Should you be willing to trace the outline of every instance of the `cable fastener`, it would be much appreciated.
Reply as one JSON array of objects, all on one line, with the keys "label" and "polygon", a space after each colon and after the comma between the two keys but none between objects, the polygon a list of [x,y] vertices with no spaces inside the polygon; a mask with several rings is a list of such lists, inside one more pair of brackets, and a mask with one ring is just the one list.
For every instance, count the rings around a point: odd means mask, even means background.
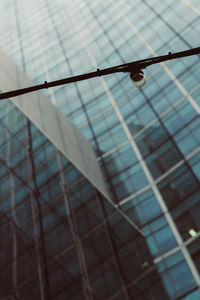
[{"label": "cable fastener", "polygon": [[97,72],[99,77],[101,77],[100,70],[101,69],[97,68]]},{"label": "cable fastener", "polygon": [[45,86],[46,90],[48,88],[47,83],[47,81],[44,81]]}]

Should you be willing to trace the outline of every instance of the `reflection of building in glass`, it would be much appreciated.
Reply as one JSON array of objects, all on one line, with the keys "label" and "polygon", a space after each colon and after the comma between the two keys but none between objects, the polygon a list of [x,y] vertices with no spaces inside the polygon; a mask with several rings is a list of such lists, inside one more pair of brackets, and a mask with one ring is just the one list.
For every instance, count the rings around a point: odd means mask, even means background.
[{"label": "reflection of building in glass", "polygon": [[[108,195],[94,154],[89,143],[80,134],[61,114],[56,107],[49,102],[47,98],[40,93],[35,93],[24,98],[15,99],[13,103],[8,100],[1,102],[1,114],[0,127],[1,135],[0,158],[1,164],[0,187],[1,196],[0,205],[1,222],[0,227],[1,251],[0,249],[1,280],[0,287],[2,299],[105,299],[116,298],[130,299],[134,298],[147,299],[154,297],[162,293],[167,300],[166,292],[142,233],[136,225],[113,204]],[[6,83],[16,89],[17,81],[28,83],[28,78],[1,52],[1,77],[6,70],[4,83],[0,84],[3,90],[7,89]],[[12,78],[14,72],[17,76]],[[5,69],[8,64],[10,69]],[[51,124],[53,119],[53,128]]]},{"label": "reflection of building in glass", "polygon": [[[133,89],[128,74],[116,74],[46,91],[51,100],[76,127],[92,142],[114,203],[141,229],[146,238],[146,242],[154,259],[154,264],[165,287],[169,299],[200,299],[199,257],[200,155],[200,120],[199,55],[151,67],[145,70],[148,80],[146,85],[140,90]],[[138,59],[182,50],[198,46],[200,21],[200,4],[198,0],[158,1],[154,0],[128,1],[93,1],[81,0],[67,1],[62,0],[48,1],[1,0],[0,36],[1,46],[36,83],[78,74]],[[150,287],[156,286],[156,280],[152,284],[153,276],[149,276],[147,281],[141,280],[141,291],[144,283]],[[113,291],[111,300],[124,298]],[[37,184],[45,179],[37,175]],[[150,298],[160,299],[158,292]],[[136,299],[145,299],[144,295],[136,295]],[[18,151],[14,143],[10,149]],[[129,286],[122,283],[125,292]],[[98,182],[93,182],[92,186],[98,187]],[[8,204],[1,197],[2,205]],[[14,153],[12,159],[20,159]],[[90,181],[95,180],[95,176],[91,176]],[[1,113],[7,115],[4,108]],[[52,156],[46,152],[46,158]],[[1,189],[7,189],[4,184]],[[0,82],[3,84],[3,75]],[[121,274],[118,268],[117,275]],[[103,189],[104,184],[100,181]]]}]

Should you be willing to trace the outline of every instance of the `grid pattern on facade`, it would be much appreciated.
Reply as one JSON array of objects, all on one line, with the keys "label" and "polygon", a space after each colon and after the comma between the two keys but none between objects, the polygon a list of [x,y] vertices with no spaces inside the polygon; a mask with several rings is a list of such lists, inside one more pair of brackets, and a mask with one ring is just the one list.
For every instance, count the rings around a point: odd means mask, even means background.
[{"label": "grid pattern on facade", "polygon": [[[199,297],[198,292],[192,294],[193,288],[200,286],[198,253],[199,229],[199,212],[200,144],[199,115],[200,109],[199,56],[150,67],[146,72],[149,81],[142,91],[133,89],[127,75],[116,74],[105,78],[103,85],[101,79],[93,79],[89,81],[56,89],[47,93],[69,120],[73,122],[88,139],[92,142],[114,203],[118,203],[122,209],[144,232],[148,246],[163,280],[170,299]],[[15,4],[11,1],[1,1],[2,10],[0,43],[5,49],[36,83],[78,74],[94,70],[96,64],[100,68],[151,56],[164,54],[198,46],[200,22],[200,4],[198,0],[158,1],[159,0],[109,1],[98,0],[94,2],[76,0],[72,2],[61,0],[53,1],[19,1]],[[183,278],[189,277],[192,271],[192,283],[185,287]],[[196,232],[195,236],[191,236],[191,231]]]},{"label": "grid pattern on facade", "polygon": [[65,299],[115,299],[119,297],[130,299],[136,295],[149,299],[149,293],[153,296],[162,292],[166,294],[143,236],[122,217],[117,211],[80,173],[67,159],[63,157],[41,132],[36,129],[11,102],[1,103],[1,118],[0,122],[1,134],[1,166],[0,185],[1,200],[0,204],[1,218],[0,232],[2,245],[0,250],[1,264],[1,299],[37,299]]}]

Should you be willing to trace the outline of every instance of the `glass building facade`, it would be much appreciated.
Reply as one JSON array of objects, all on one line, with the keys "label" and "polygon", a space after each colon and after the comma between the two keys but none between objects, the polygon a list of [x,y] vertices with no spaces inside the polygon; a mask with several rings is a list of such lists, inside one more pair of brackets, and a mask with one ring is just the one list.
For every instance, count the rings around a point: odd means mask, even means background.
[{"label": "glass building facade", "polygon": [[[59,191],[61,179],[55,179],[64,173],[57,169],[55,151],[45,150],[55,146],[40,133],[12,103],[1,103],[2,136],[1,201],[2,224],[1,231],[3,244],[1,260],[6,265],[1,268],[1,276],[5,281],[1,286],[2,299],[35,299],[37,294],[40,299],[94,299],[200,299],[200,181],[200,56],[196,56],[151,66],[145,71],[148,81],[142,89],[134,89],[129,79],[129,74],[115,74],[45,91],[51,101],[78,129],[92,144],[112,201],[108,202],[87,179],[79,180],[69,193],[82,200],[82,213],[70,202],[71,214],[67,222],[64,204],[64,192]],[[199,47],[200,23],[200,0],[149,0],[120,1],[58,0],[28,1],[1,0],[0,5],[0,45],[5,51],[25,72],[36,83],[72,76],[143,58]],[[21,148],[17,145],[23,132],[30,144],[30,133],[34,135],[31,153],[26,151],[27,141]],[[26,183],[22,184],[17,175],[17,167],[10,161],[17,159],[23,163],[29,161],[29,169],[24,170],[19,164],[19,172]],[[65,174],[70,174],[68,168],[82,174],[60,153]],[[16,122],[20,118],[22,126],[21,135],[15,133],[16,128],[4,122],[7,117],[7,122]],[[18,271],[22,265],[27,266],[22,274]],[[70,181],[66,181],[67,190],[72,188]],[[8,139],[14,143],[7,150]],[[51,164],[55,164],[52,168],[52,180],[48,179],[51,173]],[[7,155],[8,151],[13,151],[12,155]],[[18,198],[13,202],[13,194]],[[28,192],[26,185],[29,177]],[[43,157],[37,159],[40,152]]]}]

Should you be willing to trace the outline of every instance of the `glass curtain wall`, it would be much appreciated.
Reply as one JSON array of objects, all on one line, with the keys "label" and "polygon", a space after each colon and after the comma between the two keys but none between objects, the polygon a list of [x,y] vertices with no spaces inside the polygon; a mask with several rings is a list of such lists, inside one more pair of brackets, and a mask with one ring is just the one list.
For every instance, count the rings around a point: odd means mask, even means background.
[{"label": "glass curtain wall", "polygon": [[[199,183],[200,175],[200,85],[199,78],[200,56],[191,57],[152,66],[145,70],[147,84],[140,90],[134,89],[127,74],[116,74],[56,88],[45,92],[70,121],[92,142],[114,204],[120,207],[139,227],[142,231],[157,270],[160,274],[169,299],[199,299],[200,273],[199,257],[200,245],[200,187]],[[2,47],[23,69],[36,83],[53,80],[83,73],[139,59],[188,49],[199,46],[200,4],[198,0],[165,0],[103,1],[76,0],[72,1],[62,0],[25,1],[1,0],[0,39]]]},{"label": "glass curtain wall", "polygon": [[162,293],[167,300],[167,295],[143,235],[135,226],[123,217],[80,173],[46,138],[12,103],[7,100],[1,103],[1,111],[0,128],[1,134],[0,157],[1,166],[0,171],[0,238],[1,242],[0,255],[0,297],[5,300],[12,299],[119,299],[132,299],[136,297],[146,300]]}]

